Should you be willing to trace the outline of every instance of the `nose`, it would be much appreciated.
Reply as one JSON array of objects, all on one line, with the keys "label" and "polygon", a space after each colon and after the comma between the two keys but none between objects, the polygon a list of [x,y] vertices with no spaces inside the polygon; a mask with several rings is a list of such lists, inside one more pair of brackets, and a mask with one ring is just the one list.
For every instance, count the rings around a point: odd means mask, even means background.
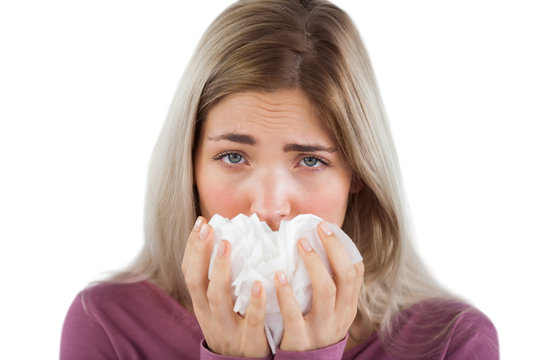
[{"label": "nose", "polygon": [[253,180],[251,206],[250,211],[258,216],[261,221],[265,221],[270,227],[274,231],[278,230],[281,220],[285,220],[290,219],[292,214],[291,209],[291,205],[293,186],[292,182],[288,179],[286,174],[281,173],[278,171],[266,171],[259,174]]}]

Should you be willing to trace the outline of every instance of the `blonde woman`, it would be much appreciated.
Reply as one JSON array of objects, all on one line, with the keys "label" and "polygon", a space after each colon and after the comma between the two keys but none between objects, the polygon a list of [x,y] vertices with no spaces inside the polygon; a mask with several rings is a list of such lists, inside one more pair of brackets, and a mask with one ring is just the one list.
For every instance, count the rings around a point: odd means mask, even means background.
[{"label": "blonde woman", "polygon": [[[205,33],[180,83],[150,163],[145,216],[146,243],[138,258],[128,269],[105,282],[87,288],[76,297],[65,319],[61,347],[61,359],[198,359],[267,358],[286,359],[312,358],[329,359],[498,359],[497,335],[493,325],[482,313],[445,292],[426,271],[411,244],[395,150],[369,59],[354,24],[344,12],[327,1],[266,0],[238,1],[219,16]],[[312,309],[302,315],[284,272],[276,271],[275,285],[284,327],[283,337],[275,355],[271,353],[264,330],[266,292],[259,281],[253,282],[250,302],[244,317],[234,313],[230,291],[230,271],[231,243],[222,238],[210,281],[207,276],[213,236],[208,220],[217,213],[225,217],[254,213],[276,231],[281,221],[306,213],[323,218],[317,229],[335,276],[331,276],[309,244],[298,238],[297,249],[307,268],[313,287]],[[352,238],[365,260],[354,265],[329,224],[337,224]]]}]

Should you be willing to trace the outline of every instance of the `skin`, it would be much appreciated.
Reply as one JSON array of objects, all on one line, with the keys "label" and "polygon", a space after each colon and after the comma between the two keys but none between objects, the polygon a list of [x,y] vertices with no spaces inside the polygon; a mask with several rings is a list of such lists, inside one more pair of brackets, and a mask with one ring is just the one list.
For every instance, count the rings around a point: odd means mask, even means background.
[{"label": "skin", "polygon": [[230,356],[263,357],[270,353],[264,331],[265,295],[260,282],[254,282],[250,304],[244,318],[233,312],[233,303],[230,294],[230,264],[231,244],[225,240],[221,240],[211,280],[206,277],[212,247],[213,229],[206,223],[215,213],[231,218],[240,213],[248,215],[255,213],[274,230],[278,230],[280,222],[304,213],[314,214],[326,220],[318,224],[318,233],[326,250],[334,276],[330,276],[319,257],[303,239],[298,240],[298,250],[308,270],[313,287],[312,307],[309,313],[302,315],[283,272],[275,273],[276,292],[284,322],[284,332],[280,349],[292,351],[305,351],[332,345],[343,339],[351,327],[356,315],[358,296],[363,280],[363,263],[352,264],[342,244],[325,226],[328,222],[343,225],[352,178],[351,171],[338,152],[332,140],[311,110],[311,105],[302,91],[293,89],[268,93],[248,92],[229,95],[211,109],[203,125],[195,155],[195,182],[199,195],[201,213],[188,240],[182,268],[192,299],[194,311],[209,347],[214,352]]}]

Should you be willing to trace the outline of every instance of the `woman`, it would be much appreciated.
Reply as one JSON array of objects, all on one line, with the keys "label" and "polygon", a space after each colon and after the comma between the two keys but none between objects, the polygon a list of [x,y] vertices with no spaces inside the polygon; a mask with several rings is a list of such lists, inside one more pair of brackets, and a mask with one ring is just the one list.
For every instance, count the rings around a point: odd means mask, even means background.
[{"label": "woman", "polygon": [[[61,358],[290,358],[359,359],[424,358],[499,358],[495,328],[482,313],[452,297],[430,278],[412,247],[405,214],[397,158],[369,60],[353,22],[344,12],[326,1],[250,0],[237,2],[218,17],[204,35],[182,79],[151,160],[146,201],[146,243],[132,267],[104,283],[85,289],[75,300],[65,320],[61,349]],[[210,282],[207,276],[213,231],[207,222],[215,213],[230,218],[240,213],[256,214],[276,231],[280,222],[308,212],[326,220],[317,226],[334,274],[332,278],[310,246],[298,238],[298,251],[308,269],[313,286],[313,306],[307,314],[301,315],[283,272],[275,273],[276,291],[284,321],[284,334],[278,351],[272,356],[263,332],[265,290],[255,281],[245,318],[233,313],[230,295],[230,244],[223,238]],[[354,266],[326,224],[337,223],[353,239],[365,261]]]}]

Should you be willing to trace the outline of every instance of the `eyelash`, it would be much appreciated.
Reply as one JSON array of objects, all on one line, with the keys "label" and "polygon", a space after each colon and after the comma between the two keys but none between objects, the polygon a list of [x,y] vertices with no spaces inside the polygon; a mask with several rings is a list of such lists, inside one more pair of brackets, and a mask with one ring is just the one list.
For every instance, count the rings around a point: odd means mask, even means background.
[{"label": "eyelash", "polygon": [[[213,158],[213,160],[217,160],[218,161],[229,155],[234,154],[240,155],[245,161],[245,156],[241,153],[237,151],[225,151],[227,152],[222,152]],[[234,166],[238,164],[230,163],[231,164],[227,163],[226,162],[227,166]]]},{"label": "eyelash", "polygon": [[[329,162],[323,158],[320,157],[315,155],[300,155],[303,157],[299,160],[302,161],[306,159],[315,159],[319,162],[324,166],[327,167],[329,166]],[[311,167],[306,165],[305,167],[312,169],[316,169],[320,167],[318,165],[317,167],[313,166]]]},{"label": "eyelash", "polygon": [[[328,167],[330,166],[330,163],[325,159],[316,155],[306,155],[302,154],[301,157],[300,161],[307,159],[315,159],[323,165],[323,166]],[[240,152],[236,151],[226,151],[218,154],[217,156],[213,157],[213,161],[214,160],[218,161],[229,155],[234,154],[239,155],[241,156],[243,160],[245,160],[245,156]],[[307,166],[302,166],[309,169],[314,170],[315,170],[322,166],[310,166],[312,167],[305,165]],[[238,164],[242,164],[240,163],[226,163],[226,166],[230,167],[234,167]]]}]

